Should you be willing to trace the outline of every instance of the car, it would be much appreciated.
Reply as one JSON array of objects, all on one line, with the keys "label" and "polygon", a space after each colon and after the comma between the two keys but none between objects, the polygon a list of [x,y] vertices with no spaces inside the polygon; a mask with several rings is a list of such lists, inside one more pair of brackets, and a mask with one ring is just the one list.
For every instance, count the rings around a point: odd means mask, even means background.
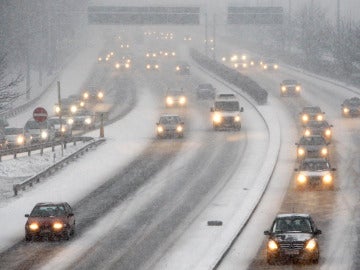
[{"label": "car", "polygon": [[49,120],[51,124],[54,125],[55,131],[55,137],[61,137],[68,138],[72,136],[72,130],[71,126],[67,123],[67,119],[66,117],[62,117],[60,122],[60,117],[56,116],[55,116],[48,118],[48,122]]},{"label": "car", "polygon": [[89,86],[87,90],[83,91],[82,95],[81,96],[83,101],[87,104],[96,104],[104,101],[105,95],[105,91],[96,87],[92,86]]},{"label": "car", "polygon": [[331,125],[325,120],[321,121],[311,120],[304,125],[303,130],[303,135],[305,136],[316,135],[320,135],[324,137],[327,142],[330,142],[332,137],[332,129],[333,125]]},{"label": "car", "polygon": [[262,60],[262,65],[261,65],[263,70],[277,70],[279,69],[279,65],[277,61],[274,59],[267,59],[263,61]]},{"label": "car", "polygon": [[4,133],[6,141],[6,146],[9,148],[20,147],[25,146],[31,143],[32,138],[30,134],[24,130],[24,128],[11,127],[7,127],[4,129]]},{"label": "car", "polygon": [[115,62],[114,67],[116,70],[120,70],[124,71],[125,70],[129,70],[131,67],[131,59],[127,58],[123,58],[125,59],[120,59],[116,61]]},{"label": "car", "polygon": [[55,139],[55,128],[53,124],[50,121],[46,120],[42,122],[38,122],[32,119],[31,119],[26,122],[26,123],[24,127],[25,132],[29,133],[30,134],[32,138],[31,142],[34,143],[41,143],[45,142],[52,141]]},{"label": "car", "polygon": [[[225,56],[221,57],[221,61],[225,64],[232,68],[237,68],[242,67],[246,68],[248,65],[247,61],[248,59],[247,55],[246,54],[242,54],[234,53],[228,56],[229,57]],[[240,65],[240,63],[243,63],[243,65]]]},{"label": "car", "polygon": [[86,130],[93,129],[95,126],[95,114],[93,111],[85,109],[81,109],[83,110],[78,111],[78,113],[72,117],[70,117],[67,119],[67,123],[71,128],[72,130],[79,129]]},{"label": "car", "polygon": [[280,84],[280,96],[299,96],[302,89],[301,85],[298,81],[291,79],[285,79],[287,80],[283,80]]},{"label": "car", "polygon": [[325,118],[325,113],[323,112],[319,106],[305,106],[307,107],[303,107],[302,111],[299,113],[300,117],[300,120],[302,124],[306,124],[308,121],[312,120],[323,121]]},{"label": "car", "polygon": [[146,51],[145,57],[148,58],[156,58],[158,55],[158,53],[154,51],[148,51],[147,53]]},{"label": "car", "polygon": [[229,94],[223,93],[216,96],[213,106],[210,109],[213,127],[215,131],[221,129],[229,129],[229,128],[237,130],[241,130],[241,117],[240,113],[244,111],[243,107],[240,107],[239,101],[236,98],[234,94]]},{"label": "car", "polygon": [[157,128],[156,129],[157,138],[173,137],[182,138],[184,135],[184,123],[180,116],[178,115],[162,115],[159,120],[156,124]]},{"label": "car", "polygon": [[299,262],[299,261],[317,264],[319,262],[320,254],[320,250],[318,241],[318,237],[322,232],[316,226],[312,218],[309,214],[301,213],[287,213],[285,214],[278,214],[275,218],[269,230],[264,231],[264,234],[268,237],[266,245],[266,258],[268,264],[272,265],[278,262],[291,260],[292,261]]},{"label": "car", "polygon": [[315,157],[328,158],[329,154],[328,144],[324,138],[320,135],[311,135],[309,136],[304,136],[300,138],[299,143],[296,143],[297,147],[297,157],[300,161],[306,158],[312,157],[315,158]]},{"label": "car", "polygon": [[341,108],[342,116],[345,117],[355,117],[360,115],[360,98],[356,97],[352,97],[352,98],[347,99],[341,104]]},{"label": "car", "polygon": [[201,85],[200,83],[196,89],[196,93],[197,99],[214,99],[215,97],[215,92],[216,88],[214,88],[212,84],[208,83],[202,83]]},{"label": "car", "polygon": [[159,55],[161,55],[163,57],[172,57],[176,56],[176,52],[174,50],[164,49],[159,51]]},{"label": "car", "polygon": [[235,63],[233,63],[233,68],[238,69],[246,69],[250,66],[249,65],[248,61],[245,60],[241,60]]},{"label": "car", "polygon": [[329,189],[334,189],[334,173],[336,170],[336,168],[332,168],[328,160],[323,158],[306,158],[302,160],[298,168],[295,169],[296,175],[296,184],[298,188],[302,189],[308,186],[320,186]]},{"label": "car", "polygon": [[67,202],[61,202],[57,203],[51,202],[45,202],[41,203],[37,203],[32,210],[30,214],[24,214],[27,219],[25,226],[25,240],[29,241],[45,237],[49,239],[57,238],[62,239],[69,240],[71,236],[73,236],[75,232],[75,216],[71,207]]},{"label": "car", "polygon": [[159,62],[155,60],[149,59],[146,63],[146,67],[145,65],[146,70],[153,70],[158,71],[160,67]]},{"label": "car", "polygon": [[176,74],[185,75],[189,75],[190,73],[190,68],[189,64],[188,64],[185,62],[180,62],[176,64],[175,69]]},{"label": "car", "polygon": [[76,95],[73,95],[66,98],[61,99],[60,104],[61,102],[61,109],[59,103],[56,103],[54,109],[56,115],[58,116],[61,114],[62,116],[66,116],[75,114],[79,108],[85,106],[85,104],[81,99],[80,97]]},{"label": "car", "polygon": [[183,89],[182,88],[180,89],[168,89],[165,96],[165,105],[167,108],[172,107],[185,107],[187,104],[187,98],[185,93]]},{"label": "car", "polygon": [[189,35],[185,35],[183,39],[185,41],[192,41],[192,37]]}]

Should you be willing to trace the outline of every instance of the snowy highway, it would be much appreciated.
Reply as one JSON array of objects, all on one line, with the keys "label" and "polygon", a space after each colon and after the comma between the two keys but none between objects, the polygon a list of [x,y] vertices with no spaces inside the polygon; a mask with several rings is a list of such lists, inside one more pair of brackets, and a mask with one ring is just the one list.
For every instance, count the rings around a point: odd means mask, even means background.
[{"label": "snowy highway", "polygon": [[[16,198],[9,198],[0,205],[0,214],[6,221],[0,233],[0,269],[247,269],[358,269],[360,262],[358,258],[360,248],[357,239],[359,215],[356,210],[360,207],[358,198],[359,190],[359,119],[342,119],[340,109],[341,101],[360,92],[342,83],[312,75],[281,64],[278,71],[262,71],[256,67],[243,72],[269,92],[268,104],[256,107],[254,100],[245,95],[236,95],[244,109],[241,131],[213,131],[210,119],[211,100],[196,100],[195,89],[199,83],[211,82],[220,93],[242,92],[199,67],[188,55],[188,45],[176,44],[177,58],[188,61],[191,65],[191,74],[182,76],[174,73],[175,59],[161,59],[159,72],[145,70],[143,53],[148,47],[161,46],[159,43],[136,45],[136,58],[133,70],[120,75],[113,72],[97,78],[103,72],[96,61],[99,52],[105,48],[103,41],[94,40],[90,49],[79,53],[79,59],[73,61],[61,74],[65,95],[79,92],[87,85],[101,82],[111,95],[109,99],[113,103],[111,120],[105,128],[106,143]],[[334,190],[313,189],[300,191],[295,188],[296,143],[300,137],[299,113],[303,106],[319,105],[326,114],[326,118],[333,126],[334,135],[330,148],[330,162],[337,169]],[[310,213],[323,233],[319,238],[321,254],[319,264],[306,266],[289,264],[269,266],[266,261],[266,243],[263,231],[268,229],[277,213]],[[76,218],[76,235],[69,241],[24,241],[24,217],[38,201],[68,201],[73,207]],[[185,123],[185,137],[180,139],[156,139],[155,129],[159,116],[164,113],[181,115]],[[183,87],[190,103],[184,108],[165,108],[164,99],[166,89],[175,87]],[[303,89],[299,97],[280,97],[279,87],[280,81],[293,77],[302,83]],[[238,50],[236,40],[227,40],[218,41],[218,54]],[[39,105],[51,108],[54,103],[55,87],[39,101]],[[32,108],[10,120],[12,124],[21,125],[29,118]],[[222,226],[212,227],[206,224],[212,220],[223,222]],[[87,135],[97,137],[99,132],[95,129]]]}]

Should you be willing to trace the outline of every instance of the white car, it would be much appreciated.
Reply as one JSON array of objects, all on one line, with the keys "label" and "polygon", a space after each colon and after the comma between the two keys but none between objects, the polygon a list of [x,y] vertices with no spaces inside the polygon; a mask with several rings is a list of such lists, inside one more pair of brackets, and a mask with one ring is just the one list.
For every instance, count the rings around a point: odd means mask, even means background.
[{"label": "white car", "polygon": [[26,122],[26,123],[24,127],[24,130],[30,134],[32,138],[31,142],[34,143],[38,142],[39,143],[44,142],[51,141],[55,139],[55,128],[53,124],[52,124],[47,120],[43,122],[38,122],[32,119],[31,119]]},{"label": "white car", "polygon": [[30,134],[23,129],[25,128],[7,127],[4,130],[5,137],[6,139],[6,143],[7,147],[11,148],[18,147],[26,146],[26,145],[31,143],[32,138]]},{"label": "white car", "polygon": [[161,115],[159,121],[155,124],[157,125],[156,132],[158,138],[173,137],[182,138],[184,135],[184,123],[180,117],[181,116],[175,115]]}]

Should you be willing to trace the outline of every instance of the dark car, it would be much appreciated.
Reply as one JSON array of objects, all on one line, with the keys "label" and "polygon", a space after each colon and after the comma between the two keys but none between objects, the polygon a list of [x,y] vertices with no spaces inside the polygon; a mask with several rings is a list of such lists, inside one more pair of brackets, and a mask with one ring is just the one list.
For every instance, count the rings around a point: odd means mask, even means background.
[{"label": "dark car", "polygon": [[181,116],[175,115],[162,115],[157,123],[156,122],[157,127],[156,131],[157,133],[157,137],[159,138],[172,137],[182,138],[184,135],[184,123],[180,117]]},{"label": "dark car", "polygon": [[180,62],[182,63],[178,63],[175,68],[175,72],[178,74],[183,75],[189,75],[190,73],[190,68],[189,64],[188,64],[184,62]]},{"label": "dark car", "polygon": [[296,184],[298,188],[303,188],[307,186],[319,186],[330,189],[334,189],[334,177],[335,179],[334,172],[337,170],[334,168],[332,168],[328,160],[323,158],[306,158],[300,163],[299,168],[294,169],[297,173],[296,178]]},{"label": "dark car", "polygon": [[292,95],[293,96],[299,96],[302,88],[300,83],[295,80],[291,79],[286,79],[288,80],[283,80],[280,84],[280,96],[288,96]]},{"label": "dark car", "polygon": [[305,136],[301,137],[299,143],[296,143],[297,147],[297,156],[298,160],[301,160],[305,158],[310,157],[316,158],[317,157],[325,158],[329,157],[328,144],[322,136],[318,135],[312,135],[310,136]]},{"label": "dark car", "polygon": [[324,113],[319,106],[307,106],[303,108],[299,115],[300,115],[300,119],[302,124],[306,124],[307,122],[311,120],[322,121],[324,120]]},{"label": "dark car", "polygon": [[360,98],[356,97],[351,97],[353,98],[347,99],[341,104],[341,108],[342,114],[344,117],[352,117],[359,116],[360,114]]},{"label": "dark car", "polygon": [[212,84],[208,83],[202,83],[204,84],[199,84],[197,88],[196,89],[196,93],[197,99],[214,99],[215,97],[215,89]]},{"label": "dark car", "polygon": [[70,236],[74,235],[75,231],[75,217],[72,209],[69,204],[65,202],[55,203],[50,202],[48,203],[40,203],[36,204],[31,213],[25,215],[28,219],[25,225],[25,240],[30,241],[37,238],[46,237],[49,239],[58,238],[62,239],[69,240]]},{"label": "dark car", "polygon": [[61,137],[68,138],[72,136],[72,130],[71,126],[67,123],[66,118],[67,117],[62,117],[60,122],[60,117],[56,116],[52,117],[51,117],[47,120],[54,126],[55,130],[55,137]]},{"label": "dark car", "polygon": [[262,60],[262,65],[261,65],[263,70],[277,70],[279,69],[279,65],[277,61],[274,59],[269,58],[271,59],[267,59],[263,61]]},{"label": "dark car", "polygon": [[307,122],[303,129],[303,134],[304,136],[319,135],[323,136],[327,142],[330,142],[332,137],[332,132],[331,127],[332,129],[333,125],[331,125],[326,121],[320,121],[312,120]]},{"label": "dark car", "polygon": [[267,243],[267,262],[270,264],[274,264],[278,261],[286,261],[290,260],[298,262],[299,261],[304,261],[317,264],[319,262],[320,252],[317,236],[321,234],[321,230],[318,230],[313,220],[309,214],[303,214],[291,213],[289,214],[281,214],[277,215],[271,226],[270,230],[264,231],[265,235],[269,236]]}]

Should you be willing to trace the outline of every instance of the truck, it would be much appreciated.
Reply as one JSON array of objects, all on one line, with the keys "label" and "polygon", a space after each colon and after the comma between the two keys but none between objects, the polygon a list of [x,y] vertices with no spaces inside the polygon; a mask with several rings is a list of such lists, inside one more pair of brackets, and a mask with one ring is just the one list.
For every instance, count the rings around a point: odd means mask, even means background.
[{"label": "truck", "polygon": [[212,122],[214,130],[226,129],[230,129],[241,130],[241,115],[240,113],[244,111],[243,107],[240,107],[239,102],[234,94],[218,94],[215,99],[213,105],[210,109]]}]

